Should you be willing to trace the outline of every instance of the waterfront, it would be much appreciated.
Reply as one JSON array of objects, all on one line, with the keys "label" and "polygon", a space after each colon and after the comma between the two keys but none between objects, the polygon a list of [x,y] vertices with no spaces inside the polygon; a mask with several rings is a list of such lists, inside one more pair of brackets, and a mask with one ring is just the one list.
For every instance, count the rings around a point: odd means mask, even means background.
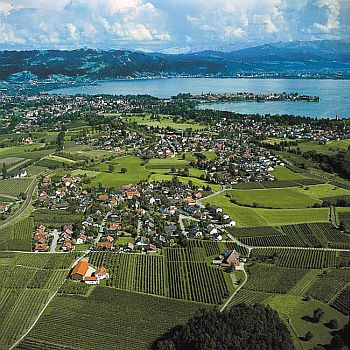
[{"label": "waterfront", "polygon": [[235,79],[197,78],[170,78],[168,79],[150,79],[105,81],[92,85],[69,87],[51,91],[51,93],[68,94],[115,94],[127,95],[146,94],[162,98],[168,98],[179,93],[187,93],[198,94],[202,93],[245,92],[262,93],[279,92],[296,93],[320,97],[320,103],[282,101],[274,102],[235,102],[206,105],[202,108],[212,108],[243,113],[278,114],[290,114],[323,118],[335,118],[336,114],[340,118],[350,118],[350,80],[286,79]]}]

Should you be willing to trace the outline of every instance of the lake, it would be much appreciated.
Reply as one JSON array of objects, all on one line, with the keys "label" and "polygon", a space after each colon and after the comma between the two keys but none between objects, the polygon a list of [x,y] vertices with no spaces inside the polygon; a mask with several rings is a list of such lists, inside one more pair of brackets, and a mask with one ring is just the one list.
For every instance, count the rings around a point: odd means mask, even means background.
[{"label": "lake", "polygon": [[166,79],[148,79],[103,81],[95,85],[69,87],[55,90],[49,92],[67,95],[82,94],[94,95],[99,94],[133,95],[146,94],[162,98],[167,98],[182,93],[198,94],[202,93],[245,92],[261,93],[278,92],[296,92],[307,95],[320,96],[320,102],[292,102],[288,101],[268,102],[235,102],[214,104],[202,106],[202,108],[210,108],[244,113],[277,114],[288,114],[324,118],[333,118],[337,115],[341,118],[350,118],[350,80],[286,79],[237,79],[229,78],[225,79],[215,78],[170,78]]}]

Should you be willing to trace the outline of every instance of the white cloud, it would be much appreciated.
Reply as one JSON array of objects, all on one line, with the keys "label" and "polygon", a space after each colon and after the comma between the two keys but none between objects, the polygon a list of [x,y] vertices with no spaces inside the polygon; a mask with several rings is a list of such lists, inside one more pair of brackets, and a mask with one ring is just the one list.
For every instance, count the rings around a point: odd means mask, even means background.
[{"label": "white cloud", "polygon": [[151,50],[168,52],[176,50],[216,49],[217,48],[229,50],[230,48],[277,41],[296,40],[307,40],[321,38],[350,38],[350,15],[345,12],[350,8],[348,0],[213,0],[67,0],[0,0],[0,48],[58,48],[62,47],[75,48],[84,46],[106,48],[121,48]]}]

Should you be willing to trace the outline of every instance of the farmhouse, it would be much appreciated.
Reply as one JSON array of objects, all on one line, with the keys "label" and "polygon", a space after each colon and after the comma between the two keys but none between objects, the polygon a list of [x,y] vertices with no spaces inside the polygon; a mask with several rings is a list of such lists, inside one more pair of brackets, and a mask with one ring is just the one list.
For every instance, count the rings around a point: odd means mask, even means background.
[{"label": "farmhouse", "polygon": [[74,267],[70,275],[72,279],[82,281],[87,272],[89,268],[89,264],[88,261],[84,260],[79,262],[74,266]]}]

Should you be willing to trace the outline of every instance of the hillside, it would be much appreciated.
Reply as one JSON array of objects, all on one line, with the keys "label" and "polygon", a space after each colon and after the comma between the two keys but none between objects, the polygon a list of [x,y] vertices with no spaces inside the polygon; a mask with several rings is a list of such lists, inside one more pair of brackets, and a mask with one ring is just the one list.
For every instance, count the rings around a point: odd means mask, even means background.
[{"label": "hillside", "polygon": [[156,53],[148,53],[119,50],[107,50],[80,49],[71,51],[49,50],[15,51],[0,51],[0,80],[13,81],[41,80],[50,79],[60,80],[71,79],[110,79],[132,77],[173,76],[177,75],[222,76],[257,75],[264,77],[270,76],[277,77],[315,77],[332,78],[337,77],[350,78],[350,44],[342,41],[312,41],[310,42],[297,42],[269,44],[227,52],[206,51],[194,53],[171,55]]}]

